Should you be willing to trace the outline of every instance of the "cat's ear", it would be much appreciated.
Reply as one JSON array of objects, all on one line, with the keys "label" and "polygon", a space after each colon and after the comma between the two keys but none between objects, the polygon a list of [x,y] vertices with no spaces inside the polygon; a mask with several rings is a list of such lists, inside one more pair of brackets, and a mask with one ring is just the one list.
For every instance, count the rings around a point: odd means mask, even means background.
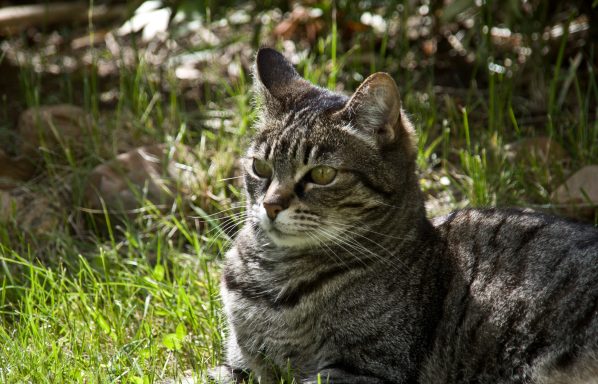
[{"label": "cat's ear", "polygon": [[258,90],[262,95],[266,97],[270,96],[278,100],[282,100],[294,91],[294,87],[303,80],[291,63],[286,60],[282,54],[275,50],[270,48],[262,48],[257,51],[255,66],[255,75],[259,83]]},{"label": "cat's ear", "polygon": [[402,110],[400,96],[397,85],[391,76],[386,73],[375,73],[368,77],[358,88],[342,110],[337,112],[340,117],[351,122],[353,128],[365,133],[380,146],[386,146],[403,139],[409,147],[413,145],[413,127]]}]

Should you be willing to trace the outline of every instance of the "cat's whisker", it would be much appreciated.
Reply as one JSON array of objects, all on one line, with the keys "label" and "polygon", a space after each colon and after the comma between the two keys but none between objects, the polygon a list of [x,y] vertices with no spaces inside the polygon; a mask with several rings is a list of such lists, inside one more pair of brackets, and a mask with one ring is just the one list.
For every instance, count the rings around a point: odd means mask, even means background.
[{"label": "cat's whisker", "polygon": [[376,199],[375,199],[370,200],[374,203],[384,206],[397,209],[404,209],[404,207],[401,207],[384,202]]},{"label": "cat's whisker", "polygon": [[237,215],[228,217],[220,222],[211,221],[201,222],[212,228],[202,232],[202,235],[207,237],[215,235],[222,236],[231,241],[236,233],[232,235],[226,234],[231,229],[237,227],[241,228],[244,223],[251,217],[245,213],[242,213]]},{"label": "cat's whisker", "polygon": [[394,236],[375,231],[371,229],[366,224],[354,225],[337,222],[327,219],[322,222],[322,224],[327,225],[332,225],[339,226],[347,228],[362,230],[366,232],[378,235],[385,237],[402,241],[406,239],[407,237]]},{"label": "cat's whisker", "polygon": [[[349,239],[349,235],[355,236],[371,245],[380,249],[385,253],[392,259],[401,262],[400,259],[396,259],[396,255],[393,252],[383,245],[383,243],[375,241],[368,237],[360,233],[348,230],[349,229],[343,229]],[[369,249],[359,242],[358,239],[352,238],[351,240],[354,242],[367,249]],[[401,248],[401,243],[395,244],[395,248]]]},{"label": "cat's whisker", "polygon": [[[211,214],[206,214],[207,217],[215,215],[220,213],[225,212],[236,209],[245,208],[245,204],[241,202],[239,202],[237,203],[231,204],[231,206],[227,208],[220,210]],[[196,209],[200,209],[199,207],[195,207]]]},{"label": "cat's whisker", "polygon": [[228,235],[227,232],[229,230],[236,227],[240,227],[246,222],[251,219],[249,217],[245,217],[237,220],[238,221],[233,221],[215,225],[213,228],[203,233],[204,236],[221,235],[230,240],[231,236]]},{"label": "cat's whisker", "polygon": [[[356,250],[365,252],[373,258],[373,259],[378,260],[394,268],[401,269],[408,269],[406,265],[401,261],[394,256],[392,252],[380,244],[358,233],[351,232],[344,229],[343,231],[348,234],[356,235],[362,238],[380,249],[390,256],[390,258],[386,258],[379,255],[373,252],[362,244],[355,240],[348,237],[343,238],[342,236],[339,236],[345,243],[353,246]],[[401,264],[401,267],[400,267],[395,264]],[[340,233],[342,231],[337,231]]]},{"label": "cat's whisker", "polygon": [[237,227],[239,231],[240,230],[244,224],[252,220],[253,220],[253,218],[249,216],[245,216],[245,217],[237,219],[238,220],[228,222],[216,228],[220,228],[223,231],[228,231]]},{"label": "cat's whisker", "polygon": [[[227,236],[230,239],[235,237],[239,230],[241,230],[243,224],[250,220],[250,218],[246,218],[239,222],[234,222],[228,223],[223,226],[219,227],[217,233],[223,235]],[[235,229],[236,227],[236,232],[235,230],[233,234],[229,235],[226,233],[228,232]]]},{"label": "cat's whisker", "polygon": [[223,218],[218,220],[214,220],[203,222],[209,225],[211,225],[215,227],[226,224],[231,223],[239,223],[243,220],[250,216],[249,214],[245,213],[241,213],[236,215],[223,217]]},{"label": "cat's whisker", "polygon": [[246,177],[243,175],[238,176],[231,177],[219,179],[216,181],[218,182],[233,180],[242,178]]},{"label": "cat's whisker", "polygon": [[[332,241],[336,245],[342,248],[346,252],[354,257],[354,253],[352,251],[356,251],[361,255],[365,256],[368,261],[372,259],[366,255],[368,254],[363,254],[359,249],[346,242],[341,236],[336,234],[333,232],[331,233],[323,229],[320,229],[321,233],[328,237],[328,240]],[[354,258],[361,263],[366,267],[369,265],[362,259],[358,257]]]},{"label": "cat's whisker", "polygon": [[339,256],[335,253],[333,249],[329,247],[327,243],[324,241],[322,241],[318,238],[317,233],[308,233],[307,235],[312,238],[316,240],[317,243],[324,252],[328,255],[332,255],[332,259],[335,261],[339,262],[344,265],[347,269],[351,269],[351,267]]},{"label": "cat's whisker", "polygon": [[[209,237],[215,235],[223,237],[228,241],[231,241],[236,235],[243,225],[247,223],[251,223],[252,218],[247,215],[243,217],[238,221],[226,223],[223,225],[217,225],[209,231],[203,233],[202,236]],[[214,237],[206,244],[209,248],[213,245],[217,238]],[[240,228],[233,234],[228,236],[227,232],[236,227]]]},{"label": "cat's whisker", "polygon": [[[231,227],[229,228],[228,226],[223,228],[217,227],[208,232],[213,232],[213,230],[217,230],[217,235],[225,238],[228,242],[232,241],[232,238],[236,236],[238,232],[242,229],[242,225],[249,225],[253,230],[257,224],[250,219],[252,218],[245,218],[239,225],[238,229],[235,233],[230,236],[227,235],[225,231],[228,231]],[[213,246],[217,239],[217,237],[212,237],[211,239],[205,246],[206,249],[210,249]],[[220,250],[217,255],[220,256]],[[231,225],[233,224],[228,224]],[[206,235],[207,237],[207,232]]]},{"label": "cat's whisker", "polygon": [[[402,236],[402,237],[386,235],[370,229],[365,225],[362,226],[352,225],[336,222],[329,220],[323,221],[323,225],[332,227],[336,226],[341,227],[342,231],[362,238],[379,246],[380,244],[377,242],[373,242],[369,237],[365,236],[362,232],[370,233],[382,236],[389,239],[394,239],[402,242],[410,238],[406,236]],[[396,245],[400,247],[400,243]],[[385,249],[386,252],[391,252]]]},{"label": "cat's whisker", "polygon": [[238,210],[242,210],[246,208],[244,206],[240,206],[238,207],[233,207],[223,210],[214,213],[209,215],[190,215],[189,217],[196,219],[204,219],[203,221],[213,220],[217,220],[223,218],[231,216],[229,215],[234,215],[235,213],[232,214],[227,212]]}]

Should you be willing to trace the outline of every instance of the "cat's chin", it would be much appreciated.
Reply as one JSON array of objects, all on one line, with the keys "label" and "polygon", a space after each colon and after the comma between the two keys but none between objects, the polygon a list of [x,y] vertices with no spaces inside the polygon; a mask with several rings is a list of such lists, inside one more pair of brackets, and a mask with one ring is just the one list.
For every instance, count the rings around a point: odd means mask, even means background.
[{"label": "cat's chin", "polygon": [[312,247],[314,244],[314,240],[307,236],[300,234],[293,234],[285,233],[273,227],[265,231],[268,237],[272,242],[275,245],[279,247],[296,248],[303,248]]}]

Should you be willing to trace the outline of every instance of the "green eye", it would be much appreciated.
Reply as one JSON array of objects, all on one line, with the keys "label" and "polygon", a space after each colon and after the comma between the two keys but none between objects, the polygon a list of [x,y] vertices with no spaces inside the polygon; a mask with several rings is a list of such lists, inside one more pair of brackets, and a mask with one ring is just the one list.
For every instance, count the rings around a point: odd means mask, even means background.
[{"label": "green eye", "polygon": [[271,166],[265,161],[260,159],[253,158],[253,170],[256,175],[263,178],[270,178],[272,175],[272,170]]},{"label": "green eye", "polygon": [[326,166],[320,166],[313,168],[310,172],[310,176],[312,181],[317,184],[321,185],[325,185],[331,183],[335,178],[337,173],[336,169]]}]

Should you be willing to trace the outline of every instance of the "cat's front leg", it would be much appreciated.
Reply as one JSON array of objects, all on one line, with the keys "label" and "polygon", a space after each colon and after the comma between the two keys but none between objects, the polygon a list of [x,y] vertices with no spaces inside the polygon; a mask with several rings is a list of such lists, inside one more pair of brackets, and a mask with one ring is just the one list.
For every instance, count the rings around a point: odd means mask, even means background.
[{"label": "cat's front leg", "polygon": [[321,371],[317,374],[301,381],[302,384],[382,384],[385,382],[378,378],[360,375],[355,375],[338,368],[329,368]]}]

